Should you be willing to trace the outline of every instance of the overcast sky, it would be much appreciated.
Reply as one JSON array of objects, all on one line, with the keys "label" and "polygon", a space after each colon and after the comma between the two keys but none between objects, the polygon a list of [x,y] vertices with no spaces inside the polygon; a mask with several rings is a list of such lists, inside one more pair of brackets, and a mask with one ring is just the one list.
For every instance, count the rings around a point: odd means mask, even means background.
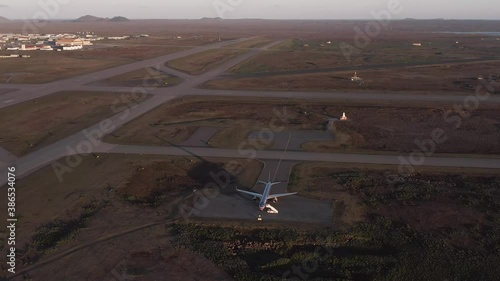
[{"label": "overcast sky", "polygon": [[[162,0],[42,0],[0,0],[0,15],[11,19],[32,18],[38,11],[43,11],[43,7],[38,3],[49,2],[62,3],[51,16],[51,18],[71,19],[89,14],[102,17],[124,16],[133,19],[144,19],[149,18],[164,19],[196,19],[204,17],[215,17],[220,16],[227,19],[248,18],[287,19],[372,19],[371,12],[387,10],[387,6],[390,1],[400,1],[403,11],[393,15],[393,18],[425,18],[468,19],[500,19],[500,6],[498,0],[448,0],[442,1],[432,0],[337,0],[199,0],[166,1]],[[230,3],[236,3],[233,7]]]}]

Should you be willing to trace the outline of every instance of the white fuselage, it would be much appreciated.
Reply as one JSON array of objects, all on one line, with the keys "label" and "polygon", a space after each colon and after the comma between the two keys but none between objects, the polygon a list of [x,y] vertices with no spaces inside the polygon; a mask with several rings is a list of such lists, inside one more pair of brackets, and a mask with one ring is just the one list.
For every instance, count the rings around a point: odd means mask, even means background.
[{"label": "white fuselage", "polygon": [[264,210],[270,193],[272,184],[271,182],[267,182],[262,197],[259,203],[259,207],[262,212]]}]

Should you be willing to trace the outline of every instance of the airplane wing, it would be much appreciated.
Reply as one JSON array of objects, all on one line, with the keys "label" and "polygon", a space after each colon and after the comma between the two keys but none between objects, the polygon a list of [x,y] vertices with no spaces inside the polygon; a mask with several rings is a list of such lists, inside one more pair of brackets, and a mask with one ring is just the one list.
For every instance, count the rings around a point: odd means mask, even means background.
[{"label": "airplane wing", "polygon": [[247,194],[255,197],[262,198],[262,194],[251,192],[237,189],[235,189],[239,192]]},{"label": "airplane wing", "polygon": [[297,192],[293,193],[289,193],[279,194],[270,195],[269,194],[268,199],[272,199],[282,197],[289,196],[297,194]]}]

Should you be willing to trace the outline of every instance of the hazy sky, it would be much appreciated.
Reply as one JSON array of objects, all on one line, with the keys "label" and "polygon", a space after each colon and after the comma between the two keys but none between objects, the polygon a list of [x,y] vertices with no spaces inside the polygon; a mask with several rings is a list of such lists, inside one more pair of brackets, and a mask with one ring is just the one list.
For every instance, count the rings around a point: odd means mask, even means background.
[{"label": "hazy sky", "polygon": [[500,19],[500,6],[498,0],[448,0],[442,1],[434,0],[339,0],[201,0],[166,1],[162,0],[59,0],[0,0],[0,15],[11,19],[18,18],[26,18],[30,19],[44,10],[40,3],[61,3],[50,16],[54,18],[70,19],[89,14],[102,17],[110,17],[119,15],[131,18],[169,18],[167,19],[214,17],[220,16],[227,19],[238,18],[300,19],[372,19],[371,11],[387,10],[387,6],[390,1],[399,1],[404,10],[400,13],[394,14],[392,18],[439,18],[462,19]]}]

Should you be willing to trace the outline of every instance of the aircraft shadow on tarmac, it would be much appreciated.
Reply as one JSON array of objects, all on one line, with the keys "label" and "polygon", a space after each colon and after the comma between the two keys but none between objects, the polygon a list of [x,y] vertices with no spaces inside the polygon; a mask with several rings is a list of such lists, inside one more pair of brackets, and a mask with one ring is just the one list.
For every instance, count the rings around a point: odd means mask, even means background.
[{"label": "aircraft shadow on tarmac", "polygon": [[[171,145],[188,153],[200,161],[200,164],[190,171],[188,175],[199,180],[205,184],[216,181],[212,175],[226,175],[229,179],[230,183],[222,186],[219,190],[219,194],[213,198],[209,198],[209,203],[200,210],[197,216],[201,218],[215,218],[256,220],[260,215],[263,220],[298,222],[329,224],[333,223],[333,202],[324,200],[318,200],[310,199],[295,195],[280,199],[278,203],[273,203],[271,199],[267,202],[278,209],[280,213],[272,214],[258,210],[258,201],[254,201],[252,197],[236,191],[238,180],[236,177],[232,176],[230,171],[225,170],[224,165],[218,163],[214,163],[193,153],[184,147],[169,143]],[[288,184],[288,179],[292,168],[298,162],[271,160],[265,162],[259,178],[265,180],[270,173],[274,179],[282,182],[271,189],[271,194],[282,193],[286,192]],[[262,192],[263,184],[257,184],[252,191],[257,192]],[[195,192],[203,192],[199,190]]]}]

